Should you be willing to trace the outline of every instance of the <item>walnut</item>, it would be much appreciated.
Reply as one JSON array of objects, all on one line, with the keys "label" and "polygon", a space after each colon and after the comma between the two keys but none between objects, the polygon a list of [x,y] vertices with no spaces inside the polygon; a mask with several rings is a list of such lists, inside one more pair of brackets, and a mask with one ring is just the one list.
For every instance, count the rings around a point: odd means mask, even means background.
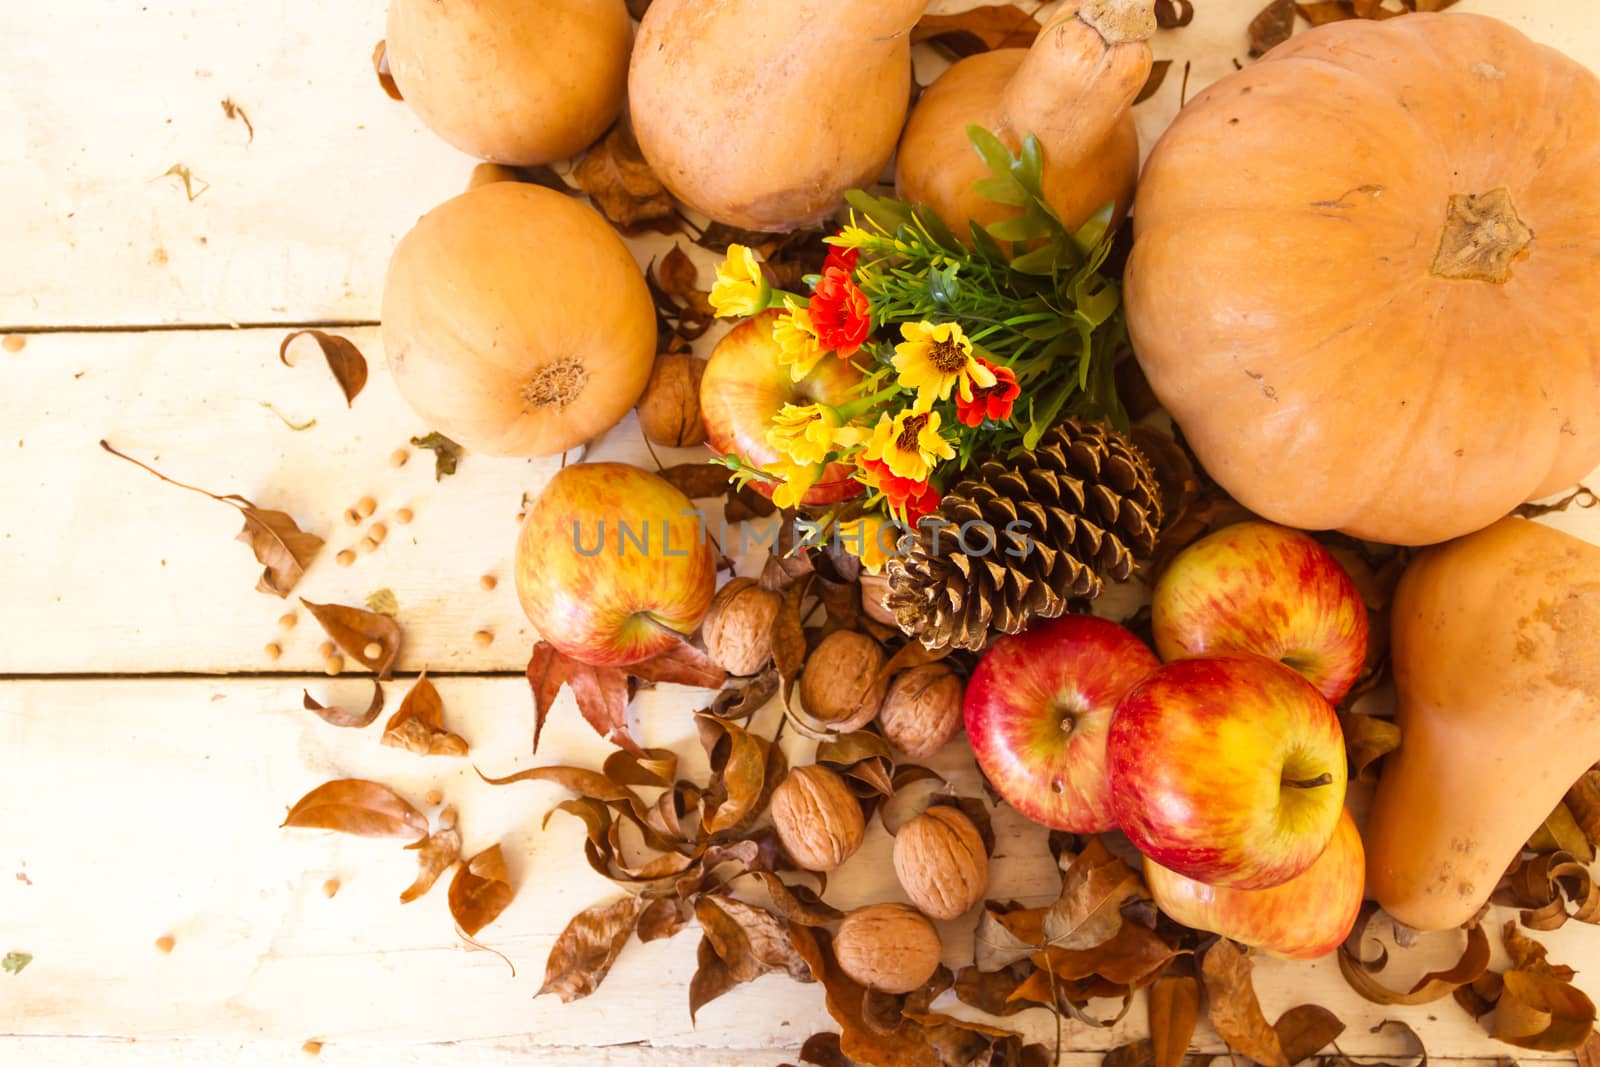
[{"label": "walnut", "polygon": [[841,923],[833,944],[835,957],[842,971],[858,984],[883,993],[902,994],[918,989],[931,979],[941,962],[942,948],[938,934],[931,923],[914,909],[904,904],[877,904],[853,910]]},{"label": "walnut", "polygon": [[887,740],[901,751],[915,758],[923,758],[933,755],[952,739],[962,725],[964,686],[956,672],[944,663],[933,663],[916,667],[898,674],[890,685],[879,713],[879,723]]},{"label": "walnut", "polygon": [[863,813],[859,802],[840,776],[824,767],[815,764],[793,768],[773,792],[770,804],[772,817],[780,840],[798,866],[811,871],[830,871],[842,865],[862,844],[865,829]]},{"label": "walnut", "polygon": [[689,447],[704,442],[706,435],[699,399],[701,379],[705,368],[705,362],[687,353],[659,355],[637,407],[640,425],[645,436],[653,443],[671,447]]},{"label": "walnut", "polygon": [[883,675],[886,658],[881,646],[869,636],[857,631],[839,630],[828,635],[808,657],[800,681],[800,694],[803,707],[810,715],[840,732],[850,732],[864,726],[876,716],[883,700],[888,681]]},{"label": "walnut", "polygon": [[863,613],[875,622],[898,629],[898,625],[895,614],[887,605],[885,601],[889,591],[889,580],[886,574],[872,574],[863,572],[859,578],[860,594]]},{"label": "walnut", "polygon": [[717,593],[702,623],[702,636],[711,660],[730,674],[740,676],[755,674],[770,662],[772,655],[771,634],[773,623],[782,605],[782,596],[747,577],[738,577],[729,582]]},{"label": "walnut", "polygon": [[981,901],[987,889],[989,873],[988,855],[981,835],[968,817],[954,806],[941,805],[932,807],[902,827],[896,837],[893,853],[895,871],[902,886],[918,908],[931,917],[945,921],[959,917]]}]

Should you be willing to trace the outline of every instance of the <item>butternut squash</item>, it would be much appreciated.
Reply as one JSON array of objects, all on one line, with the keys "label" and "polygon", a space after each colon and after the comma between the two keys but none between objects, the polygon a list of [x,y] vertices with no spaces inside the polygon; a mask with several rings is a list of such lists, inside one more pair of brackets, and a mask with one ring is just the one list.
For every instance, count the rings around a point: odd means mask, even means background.
[{"label": "butternut squash", "polygon": [[1422,930],[1455,928],[1478,912],[1510,862],[1575,780],[1600,757],[1600,548],[1557,530],[1518,518],[1506,518],[1472,535],[1423,551],[1402,577],[1393,604],[1391,650],[1403,743],[1383,767],[1366,837],[1369,893],[1400,921]]},{"label": "butternut squash", "polygon": [[633,51],[629,75],[629,111],[642,152],[655,173],[679,200],[719,221],[748,229],[784,231],[821,221],[839,207],[847,189],[869,185],[885,168],[902,128],[910,95],[910,31],[927,4],[922,0],[655,0],[642,20]]},{"label": "butternut squash", "polygon": [[968,142],[967,127],[973,123],[993,132],[1015,153],[1028,133],[1036,134],[1042,147],[1044,196],[1070,231],[1076,229],[1107,204],[1114,205],[1115,224],[1131,206],[1139,165],[1139,145],[1130,106],[1151,72],[1152,58],[1147,40],[1155,30],[1154,0],[1069,0],[1029,49],[1009,48],[973,55],[953,65],[922,95],[912,112],[900,145],[895,178],[900,198],[930,207],[962,240],[970,240],[969,221],[985,226],[1016,214],[1019,209],[985,199],[973,187],[990,172]]}]

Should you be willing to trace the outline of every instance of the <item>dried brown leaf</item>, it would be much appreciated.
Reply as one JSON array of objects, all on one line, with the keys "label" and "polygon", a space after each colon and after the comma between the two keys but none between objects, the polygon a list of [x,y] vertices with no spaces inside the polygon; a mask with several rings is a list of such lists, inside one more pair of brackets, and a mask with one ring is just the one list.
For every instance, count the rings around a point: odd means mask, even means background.
[{"label": "dried brown leaf", "polygon": [[1393,720],[1350,711],[1341,711],[1338,716],[1343,730],[1352,779],[1370,784],[1376,781],[1379,768],[1379,760],[1398,749],[1402,741],[1400,728]]},{"label": "dried brown leaf", "polygon": [[784,588],[784,599],[772,624],[771,641],[774,663],[785,686],[787,704],[787,687],[802,670],[809,650],[800,607],[810,583],[808,579],[802,579]]},{"label": "dried brown leaf", "polygon": [[[377,613],[343,605],[314,603],[300,597],[300,602],[310,611],[327,634],[348,655],[377,674],[381,681],[389,678],[400,648],[401,630],[395,619]],[[381,650],[377,657],[368,657],[367,648],[376,643]]]},{"label": "dried brown leaf", "polygon": [[403,700],[401,706],[386,724],[381,742],[385,746],[401,748],[418,755],[464,756],[469,751],[465,740],[444,728],[442,699],[424,671]]},{"label": "dried brown leaf", "polygon": [[1120,859],[1111,855],[1099,838],[1092,838],[1065,872],[1061,895],[1045,915],[1043,930],[1049,945],[1068,950],[1086,949],[1110,940],[1123,925],[1121,907],[1130,901],[1147,895],[1139,875]]},{"label": "dried brown leaf", "polygon": [[1155,0],[1155,14],[1158,27],[1162,29],[1176,29],[1188,26],[1194,18],[1194,6],[1191,0]]},{"label": "dried brown leaf", "polygon": [[1376,1003],[1413,1005],[1431,1002],[1449,995],[1457,988],[1475,981],[1486,971],[1490,961],[1490,948],[1487,935],[1480,925],[1475,924],[1467,929],[1467,945],[1462,955],[1452,967],[1424,975],[1409,991],[1403,993],[1389,988],[1377,980],[1370,964],[1361,961],[1350,948],[1358,942],[1358,936],[1364,924],[1359,921],[1353,935],[1339,950],[1338,958],[1341,971],[1349,985],[1365,998]]},{"label": "dried brown leaf", "polygon": [[720,691],[707,712],[718,717],[733,720],[745,720],[767,705],[779,690],[779,677],[775,667],[769,666],[740,686],[727,686]]},{"label": "dried brown leaf", "polygon": [[637,797],[630,789],[616,783],[606,775],[583,767],[564,765],[555,765],[525,769],[504,777],[494,778],[478,773],[487,784],[499,786],[531,781],[550,782],[581,796],[606,803],[623,802],[635,808],[642,806]]},{"label": "dried brown leaf", "polygon": [[497,918],[511,902],[514,895],[500,845],[496,843],[466,861],[458,867],[449,888],[449,909],[458,926],[470,937],[475,937],[480,930]]},{"label": "dried brown leaf", "polygon": [[824,926],[842,919],[845,914],[822,901],[814,891],[803,885],[787,885],[775,872],[758,870],[751,873],[763,882],[771,899],[772,909],[779,917],[792,924],[815,927]]},{"label": "dried brown leaf", "polygon": [[[1524,924],[1532,929],[1551,930],[1558,928],[1570,918],[1587,923],[1600,923],[1600,890],[1586,865],[1579,862],[1568,852],[1557,851],[1520,860],[1507,875],[1504,885],[1510,903],[1525,909],[1521,917]],[[1567,911],[1569,902],[1574,906],[1572,911]]]},{"label": "dried brown leaf", "polygon": [[955,975],[953,988],[959,1001],[986,1013],[999,1016],[1009,1015],[1026,1009],[1028,1005],[1012,998],[1017,989],[1033,970],[1030,964],[1017,963],[992,972],[981,971],[976,965],[961,968]]},{"label": "dried brown leaf", "polygon": [[593,906],[574,916],[553,945],[547,961],[544,982],[537,995],[556,994],[565,1004],[592,994],[605,978],[637,924],[645,902],[639,897],[625,896],[617,900]]},{"label": "dried brown leaf", "polygon": [[864,1014],[867,991],[840,970],[829,946],[826,931],[816,931],[807,927],[791,928],[795,949],[809,966],[812,974],[824,985],[827,1010],[841,1029],[841,1050],[844,1055],[859,1062],[897,1067],[943,1067],[944,1060],[931,1042],[927,1028],[903,1017],[889,1026],[875,1025]]},{"label": "dried brown leaf", "polygon": [[[1045,944],[1042,923],[1046,909],[1031,909],[1025,912],[1007,912],[996,907],[993,902],[987,902],[975,930],[974,959],[976,967],[983,972],[995,972],[1027,959]],[[1021,916],[1030,916],[1032,921],[1018,921]]]},{"label": "dried brown leaf", "polygon": [[459,444],[440,433],[434,431],[422,436],[410,438],[410,442],[414,447],[433,452],[435,456],[435,476],[437,482],[455,473],[464,450]]},{"label": "dried brown leaf", "polygon": [[1567,1051],[1581,1048],[1595,1032],[1596,1008],[1592,1000],[1569,982],[1553,975],[1529,970],[1513,969],[1503,974],[1504,991],[1496,1006],[1493,1033],[1496,1039],[1524,1048],[1542,1051]]},{"label": "dried brown leaf", "polygon": [[1200,985],[1195,978],[1187,976],[1165,976],[1150,986],[1147,1003],[1154,1067],[1181,1067],[1196,1027],[1200,1005]]},{"label": "dried brown leaf", "polygon": [[930,42],[955,59],[1001,48],[1028,48],[1043,28],[1034,16],[1015,5],[990,5],[948,15],[925,15],[912,30],[912,43]]},{"label": "dried brown leaf", "polygon": [[808,982],[812,980],[810,968],[795,949],[786,924],[767,910],[727,896],[703,895],[695,903],[695,915],[705,935],[728,968],[730,975],[738,982],[749,982],[767,973],[784,972],[797,981]]},{"label": "dried brown leaf", "polygon": [[626,230],[675,219],[675,207],[669,194],[644,159],[632,130],[624,120],[617,123],[601,142],[590,148],[573,172],[573,178],[609,221]]},{"label": "dried brown leaf", "polygon": [[659,476],[677,488],[692,500],[713,498],[723,496],[731,487],[731,469],[721,464],[708,462],[677,464],[659,471]]},{"label": "dried brown leaf", "polygon": [[687,909],[684,901],[663,897],[648,901],[639,914],[636,931],[641,942],[646,942],[671,938],[684,927],[687,917]]},{"label": "dried brown leaf", "polygon": [[1253,19],[1248,28],[1250,57],[1258,57],[1289,38],[1292,34],[1296,14],[1294,0],[1270,0],[1267,4]]},{"label": "dried brown leaf", "polygon": [[347,711],[339,707],[325,706],[311,697],[308,690],[303,690],[303,705],[305,709],[313,712],[330,725],[345,728],[363,728],[370,725],[381,712],[384,705],[384,695],[381,683],[374,681],[374,691],[368,706],[363,712]]},{"label": "dried brown leaf", "polygon": [[388,787],[372,781],[359,779],[340,779],[318,786],[295,803],[281,825],[287,827],[326,829],[358,836],[424,838],[428,833],[428,821],[418,810]]},{"label": "dried brown leaf", "polygon": [[262,509],[238,494],[219,495],[172,479],[146,464],[123,453],[101,440],[99,446],[110,454],[137,466],[166,483],[232,506],[241,513],[244,524],[236,539],[250,547],[257,560],[265,569],[257,585],[258,591],[285,598],[297,584],[324,543],[320,537],[302,531],[291,517],[281,511]]},{"label": "dried brown leaf", "polygon": [[1232,1048],[1265,1067],[1287,1067],[1287,1061],[1277,1033],[1265,1018],[1253,987],[1251,960],[1231,941],[1225,938],[1216,943],[1203,955],[1201,970],[1209,1002],[1209,1018],[1218,1035]]},{"label": "dried brown leaf", "polygon": [[772,776],[768,773],[768,763],[775,751],[770,743],[728,720],[701,713],[695,717],[703,737],[716,737],[707,747],[711,762],[714,784],[718,787],[716,797],[702,807],[702,824],[706,833],[714,835],[742,827],[759,815]]},{"label": "dried brown leaf", "polygon": [[1527,849],[1540,853],[1566,852],[1585,867],[1594,860],[1594,851],[1587,837],[1568,804],[1563,801],[1558,803],[1544,822],[1527,843]]},{"label": "dried brown leaf", "polygon": [[247,144],[253,143],[254,133],[253,125],[244,109],[231,98],[224,98],[221,102],[221,108],[225,117],[231,120],[236,119],[242,122],[247,131]]},{"label": "dried brown leaf", "polygon": [[732,975],[728,967],[714,947],[709,937],[703,936],[697,950],[697,969],[691,980],[689,992],[689,1008],[692,1025],[699,1010],[740,984]]},{"label": "dried brown leaf", "polygon": [[1564,800],[1575,820],[1593,848],[1600,848],[1600,769],[1591,768],[1569,789]]},{"label": "dried brown leaf", "polygon": [[1134,100],[1135,106],[1155,96],[1163,84],[1170,70],[1173,61],[1169,58],[1153,61],[1150,72],[1144,85]]},{"label": "dried brown leaf", "polygon": [[544,724],[552,707],[572,668],[576,666],[576,662],[567,658],[546,642],[540,641],[533,648],[526,674],[535,704],[535,720],[532,751],[536,753]]},{"label": "dried brown leaf", "polygon": [[1328,1009],[1314,1004],[1303,1004],[1286,1010],[1274,1025],[1281,1049],[1289,1065],[1297,1064],[1313,1056],[1338,1038],[1345,1031],[1345,1024]]},{"label": "dried brown leaf", "polygon": [[669,788],[673,786],[677,767],[677,756],[672,750],[651,748],[635,753],[620,750],[612,753],[607,757],[602,767],[603,776],[621,787],[641,786],[655,788]]},{"label": "dried brown leaf", "polygon": [[839,1034],[831,1032],[814,1033],[803,1045],[799,1054],[801,1063],[814,1065],[814,1067],[854,1067],[853,1063],[845,1057],[842,1051]]},{"label": "dried brown leaf", "polygon": [[1314,27],[1338,21],[1353,19],[1357,17],[1353,8],[1347,0],[1318,0],[1318,2],[1302,2],[1295,5],[1297,13],[1304,18]]},{"label": "dried brown leaf", "polygon": [[386,52],[386,41],[381,39],[377,43],[372,54],[372,64],[380,86],[389,97],[395,101],[403,100],[402,94],[394,80],[388,64]]},{"label": "dried brown leaf", "polygon": [[293,331],[285,336],[280,345],[279,357],[284,366],[293,366],[288,357],[289,347],[300,336],[309,336],[315,340],[329,369],[350,406],[366,385],[368,378],[367,361],[355,344],[345,337],[317,329],[306,328]]},{"label": "dried brown leaf", "polygon": [[719,689],[726,683],[728,676],[704,651],[687,641],[678,641],[651,659],[628,667],[626,673],[638,679],[653,683],[668,683],[708,689]]},{"label": "dried brown leaf", "polygon": [[1098,976],[1116,985],[1140,988],[1151,980],[1176,957],[1178,951],[1151,930],[1132,923],[1123,923],[1110,939],[1087,948],[1075,950],[1050,945],[1045,952],[1032,955],[1033,962],[1041,968],[1048,966],[1058,978],[1070,982]]},{"label": "dried brown leaf", "polygon": [[1149,1039],[1142,1039],[1110,1049],[1102,1059],[1100,1067],[1154,1067],[1155,1062],[1153,1042]]},{"label": "dried brown leaf", "polygon": [[418,852],[418,873],[412,885],[402,892],[400,899],[402,903],[412,902],[427,893],[443,873],[459,860],[462,844],[461,834],[454,821],[454,809],[448,807],[441,815],[441,828],[424,840],[407,847]]}]

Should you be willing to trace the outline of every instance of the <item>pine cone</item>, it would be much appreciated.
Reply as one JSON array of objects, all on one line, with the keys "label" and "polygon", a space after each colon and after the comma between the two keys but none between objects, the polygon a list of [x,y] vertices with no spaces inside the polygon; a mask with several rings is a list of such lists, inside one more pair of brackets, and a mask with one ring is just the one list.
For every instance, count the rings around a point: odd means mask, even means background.
[{"label": "pine cone", "polygon": [[1017,633],[1033,618],[1053,618],[1066,612],[1072,599],[1098,597],[1105,579],[1127,580],[1137,561],[1152,554],[1161,521],[1160,489],[1149,462],[1125,437],[1105,424],[1070,420],[1048,431],[1035,450],[1007,458],[990,458],[947,492],[936,515],[944,524],[924,520],[908,553],[888,563],[890,590],[886,602],[901,629],[931,649],[951,646],[981,651],[993,633]]}]

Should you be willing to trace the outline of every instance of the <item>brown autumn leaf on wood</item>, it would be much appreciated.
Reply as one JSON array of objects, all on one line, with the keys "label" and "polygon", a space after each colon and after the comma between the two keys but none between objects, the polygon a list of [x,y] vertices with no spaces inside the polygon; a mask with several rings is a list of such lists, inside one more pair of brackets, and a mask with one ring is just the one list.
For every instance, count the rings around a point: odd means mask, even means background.
[{"label": "brown autumn leaf on wood", "polygon": [[809,650],[800,606],[810,585],[809,575],[785,588],[783,601],[773,622],[770,635],[773,659],[782,682],[785,706],[790,704],[789,696],[793,682],[803,668]]},{"label": "brown autumn leaf on wood", "polygon": [[602,774],[613,783],[624,787],[641,786],[656,788],[669,788],[673,785],[677,767],[677,756],[672,750],[651,748],[637,754],[621,750],[611,753],[602,764]]},{"label": "brown autumn leaf on wood", "polygon": [[1200,1005],[1200,985],[1195,978],[1187,976],[1165,976],[1150,986],[1147,1001],[1148,1017],[1154,1067],[1181,1067],[1196,1027]]},{"label": "brown autumn leaf on wood", "polygon": [[769,759],[783,759],[770,743],[733,722],[700,712],[696,721],[712,765],[712,794],[702,803],[702,824],[706,833],[714,835],[742,827],[759,815],[770,788]]},{"label": "brown autumn leaf on wood", "polygon": [[[1503,884],[1504,893],[1496,896],[1496,903],[1509,903],[1523,909],[1520,916],[1524,925],[1531,929],[1546,931],[1560,928],[1569,918],[1591,924],[1600,923],[1600,890],[1586,864],[1577,861],[1570,853],[1560,850],[1518,861],[1508,873]],[[1569,901],[1574,910],[1568,911]]]},{"label": "brown autumn leaf on wood", "polygon": [[[377,674],[378,680],[388,680],[400,648],[401,631],[396,619],[374,612],[339,604],[318,604],[300,597],[300,602],[310,611],[327,634],[346,654]],[[366,653],[373,643],[379,646],[379,654],[374,657]]]},{"label": "brown autumn leaf on wood", "polygon": [[697,462],[674,465],[661,470],[658,475],[693,500],[721,497],[730,490],[732,471],[727,466],[712,462]]},{"label": "brown autumn leaf on wood", "polygon": [[1393,720],[1350,711],[1340,711],[1338,715],[1344,736],[1352,779],[1370,784],[1376,782],[1380,759],[1398,749],[1402,742],[1401,730]]},{"label": "brown autumn leaf on wood", "polygon": [[1172,65],[1172,59],[1163,59],[1153,61],[1150,72],[1144,85],[1134,100],[1135,106],[1153,97],[1160,89]]},{"label": "brown autumn leaf on wood", "polygon": [[720,718],[734,720],[745,720],[767,705],[779,691],[779,677],[775,666],[769,666],[742,685],[725,687],[718,694],[707,712]]},{"label": "brown autumn leaf on wood", "polygon": [[902,1017],[890,1026],[879,1020],[869,1021],[864,1013],[867,991],[844,974],[834,959],[825,930],[814,931],[806,926],[790,929],[795,949],[808,965],[814,977],[823,984],[827,1009],[841,1030],[841,1052],[852,1060],[873,1064],[889,1064],[895,1067],[943,1067],[942,1057],[930,1042],[926,1028]]},{"label": "brown autumn leaf on wood", "polygon": [[685,926],[687,917],[685,901],[663,897],[649,901],[642,909],[637,922],[636,931],[641,943],[670,938]]},{"label": "brown autumn leaf on wood", "polygon": [[1110,1049],[1102,1059],[1099,1067],[1154,1067],[1155,1062],[1153,1041],[1149,1039],[1142,1039]]},{"label": "brown autumn leaf on wood", "polygon": [[372,64],[380,86],[393,101],[403,101],[403,96],[394,80],[388,64],[386,52],[386,41],[380,39],[374,48],[372,55]]},{"label": "brown autumn leaf on wood", "polygon": [[286,335],[280,345],[279,359],[286,366],[293,366],[288,357],[289,347],[300,336],[309,336],[315,340],[331,373],[350,406],[366,385],[368,378],[368,363],[357,346],[347,338],[321,330],[308,328],[296,330]]},{"label": "brown autumn leaf on wood", "polygon": [[281,826],[288,827],[324,829],[366,837],[400,837],[420,839],[428,835],[428,821],[418,810],[388,787],[376,782],[360,779],[340,779],[318,786],[294,804]]},{"label": "brown autumn leaf on wood", "polygon": [[1481,925],[1475,924],[1467,929],[1467,944],[1462,955],[1451,968],[1423,975],[1407,993],[1391,989],[1375,978],[1375,970],[1380,969],[1385,958],[1381,957],[1376,965],[1362,960],[1355,955],[1352,946],[1359,944],[1372,911],[1364,911],[1347,941],[1338,949],[1338,959],[1341,972],[1350,986],[1367,1000],[1384,1005],[1413,1005],[1431,1002],[1449,995],[1457,988],[1475,981],[1487,970],[1491,956],[1488,938]]},{"label": "brown autumn leaf on wood", "polygon": [[1587,835],[1579,824],[1570,806],[1564,800],[1559,802],[1525,846],[1527,850],[1539,853],[1567,852],[1580,863],[1586,866],[1594,860],[1594,851]]},{"label": "brown autumn leaf on wood", "polygon": [[303,708],[316,714],[325,722],[336,727],[347,728],[364,728],[374,722],[384,706],[384,695],[381,683],[374,680],[374,692],[367,708],[363,712],[348,711],[338,707],[323,705],[311,697],[308,690],[303,691]]},{"label": "brown autumn leaf on wood", "polygon": [[573,917],[554,944],[547,960],[544,982],[537,995],[556,994],[564,1004],[588,996],[600,986],[637,924],[645,903],[641,898],[629,895],[610,902],[594,905]]},{"label": "brown autumn leaf on wood", "polygon": [[1006,1016],[1028,1009],[1031,1005],[1014,999],[1014,993],[1033,971],[1031,964],[1018,962],[994,971],[985,972],[975,965],[961,968],[955,975],[953,988],[958,1001],[991,1015]]},{"label": "brown autumn leaf on wood", "polygon": [[1346,0],[1318,0],[1318,2],[1296,3],[1297,13],[1314,27],[1338,21],[1353,19],[1357,17],[1353,8]]},{"label": "brown autumn leaf on wood", "polygon": [[637,753],[645,751],[632,739],[627,726],[627,708],[632,696],[631,685],[626,672],[617,668],[596,668],[567,657],[543,641],[535,645],[526,674],[535,702],[535,717],[533,751],[537,751],[544,724],[562,686],[570,686],[581,714],[596,732],[626,750]]},{"label": "brown autumn leaf on wood", "polygon": [[1155,0],[1155,14],[1158,27],[1162,29],[1174,29],[1186,27],[1193,21],[1195,12],[1192,0]]},{"label": "brown autumn leaf on wood", "polygon": [[416,850],[419,870],[414,883],[400,894],[401,903],[410,903],[428,892],[442,874],[460,858],[462,839],[457,823],[456,810],[448,806],[440,814],[440,828],[424,840],[408,845],[407,849]]},{"label": "brown autumn leaf on wood", "polygon": [[1265,1067],[1288,1067],[1277,1033],[1265,1018],[1253,987],[1251,960],[1231,941],[1224,938],[1214,944],[1202,958],[1201,971],[1209,1003],[1209,1018],[1213,1027],[1227,1045]]},{"label": "brown autumn leaf on wood", "polygon": [[645,161],[631,128],[624,119],[616,124],[601,142],[591,147],[573,172],[573,178],[606,218],[623,230],[637,229],[668,220],[676,222],[675,206],[669,194]]},{"label": "brown autumn leaf on wood", "polygon": [[435,476],[437,481],[456,473],[459,462],[464,450],[459,444],[436,431],[424,435],[410,438],[410,444],[420,449],[433,452],[435,456]]},{"label": "brown autumn leaf on wood", "polygon": [[1600,769],[1590,768],[1569,790],[1564,799],[1575,820],[1593,848],[1600,848]]},{"label": "brown autumn leaf on wood", "polygon": [[1314,1004],[1302,1004],[1285,1011],[1273,1026],[1283,1053],[1289,1064],[1297,1064],[1313,1056],[1338,1038],[1345,1030],[1345,1024],[1328,1009]]},{"label": "brown autumn leaf on wood", "polygon": [[1553,974],[1518,968],[1502,974],[1503,992],[1496,1005],[1492,1035],[1497,1039],[1519,1047],[1541,1051],[1569,1051],[1583,1047],[1594,1033],[1596,1008],[1592,1000],[1568,981]]},{"label": "brown autumn leaf on wood", "polygon": [[718,954],[709,937],[703,936],[697,948],[697,968],[691,980],[689,991],[689,1009],[692,1026],[699,1009],[710,1003],[740,984],[732,975],[727,965]]},{"label": "brown autumn leaf on wood", "polygon": [[698,268],[680,244],[675,242],[673,246],[655,266],[656,279],[663,291],[681,301],[698,315],[715,318],[714,310],[709,301],[709,291],[698,287]]},{"label": "brown autumn leaf on wood", "polygon": [[991,901],[986,902],[975,931],[974,962],[979,970],[985,972],[998,971],[1028,958],[1045,944],[1043,920],[1048,908],[1027,909],[1002,907]]},{"label": "brown autumn leaf on wood", "polygon": [[990,5],[948,15],[925,15],[914,27],[911,38],[912,44],[928,42],[952,58],[960,58],[1001,48],[1028,48],[1034,41],[1043,28],[1034,16],[1015,5]]},{"label": "brown autumn leaf on wood", "polygon": [[284,512],[259,508],[249,500],[236,494],[219,495],[172,479],[146,464],[127,455],[101,440],[99,446],[110,454],[133,464],[166,483],[207,497],[235,508],[242,516],[244,524],[236,539],[250,547],[257,561],[266,567],[256,587],[259,592],[286,597],[298,583],[324,543],[320,537],[302,531],[291,517]]},{"label": "brown autumn leaf on wood", "polygon": [[1045,914],[1042,931],[1048,943],[1060,949],[1075,950],[1090,948],[1110,940],[1123,925],[1122,906],[1132,900],[1147,896],[1141,878],[1124,862],[1110,853],[1100,839],[1093,837],[1064,873],[1061,895]]},{"label": "brown autumn leaf on wood", "polygon": [[772,910],[781,918],[792,924],[813,927],[824,926],[843,919],[844,913],[822,901],[815,891],[804,885],[788,885],[775,872],[758,870],[750,873],[765,885],[771,901]]},{"label": "brown autumn leaf on wood", "polygon": [[650,659],[626,668],[626,673],[637,679],[652,683],[668,683],[707,689],[720,689],[729,677],[701,648],[686,640],[680,640]]},{"label": "brown autumn leaf on wood", "polygon": [[381,742],[385,746],[401,748],[418,755],[463,756],[469,751],[465,740],[444,728],[442,698],[424,671],[403,700],[399,709],[386,724]]},{"label": "brown autumn leaf on wood", "polygon": [[788,925],[769,911],[728,896],[707,894],[695,900],[695,916],[712,947],[727,966],[730,975],[740,983],[748,982],[769,973],[785,973],[795,981],[808,982],[813,980],[809,966],[796,950],[790,936]]},{"label": "brown autumn leaf on wood", "polygon": [[529,768],[500,778],[490,777],[478,772],[483,781],[490,785],[501,786],[531,781],[550,782],[581,796],[607,803],[623,802],[635,810],[642,806],[636,795],[629,789],[616,783],[604,774],[582,767],[567,764]]},{"label": "brown autumn leaf on wood", "polygon": [[1269,0],[1266,6],[1253,18],[1248,28],[1250,57],[1258,57],[1289,38],[1292,34],[1296,13],[1294,0]]},{"label": "brown autumn leaf on wood", "polygon": [[515,897],[500,845],[496,843],[467,860],[458,867],[450,885],[448,894],[450,911],[458,926],[470,937],[475,937],[480,930],[497,918]]},{"label": "brown autumn leaf on wood", "polygon": [[1177,951],[1151,930],[1133,923],[1124,923],[1113,937],[1088,949],[1072,950],[1049,946],[1044,952],[1034,954],[1032,961],[1041,968],[1048,966],[1058,979],[1070,982],[1097,976],[1117,985],[1139,988],[1146,984],[1175,958]]}]

